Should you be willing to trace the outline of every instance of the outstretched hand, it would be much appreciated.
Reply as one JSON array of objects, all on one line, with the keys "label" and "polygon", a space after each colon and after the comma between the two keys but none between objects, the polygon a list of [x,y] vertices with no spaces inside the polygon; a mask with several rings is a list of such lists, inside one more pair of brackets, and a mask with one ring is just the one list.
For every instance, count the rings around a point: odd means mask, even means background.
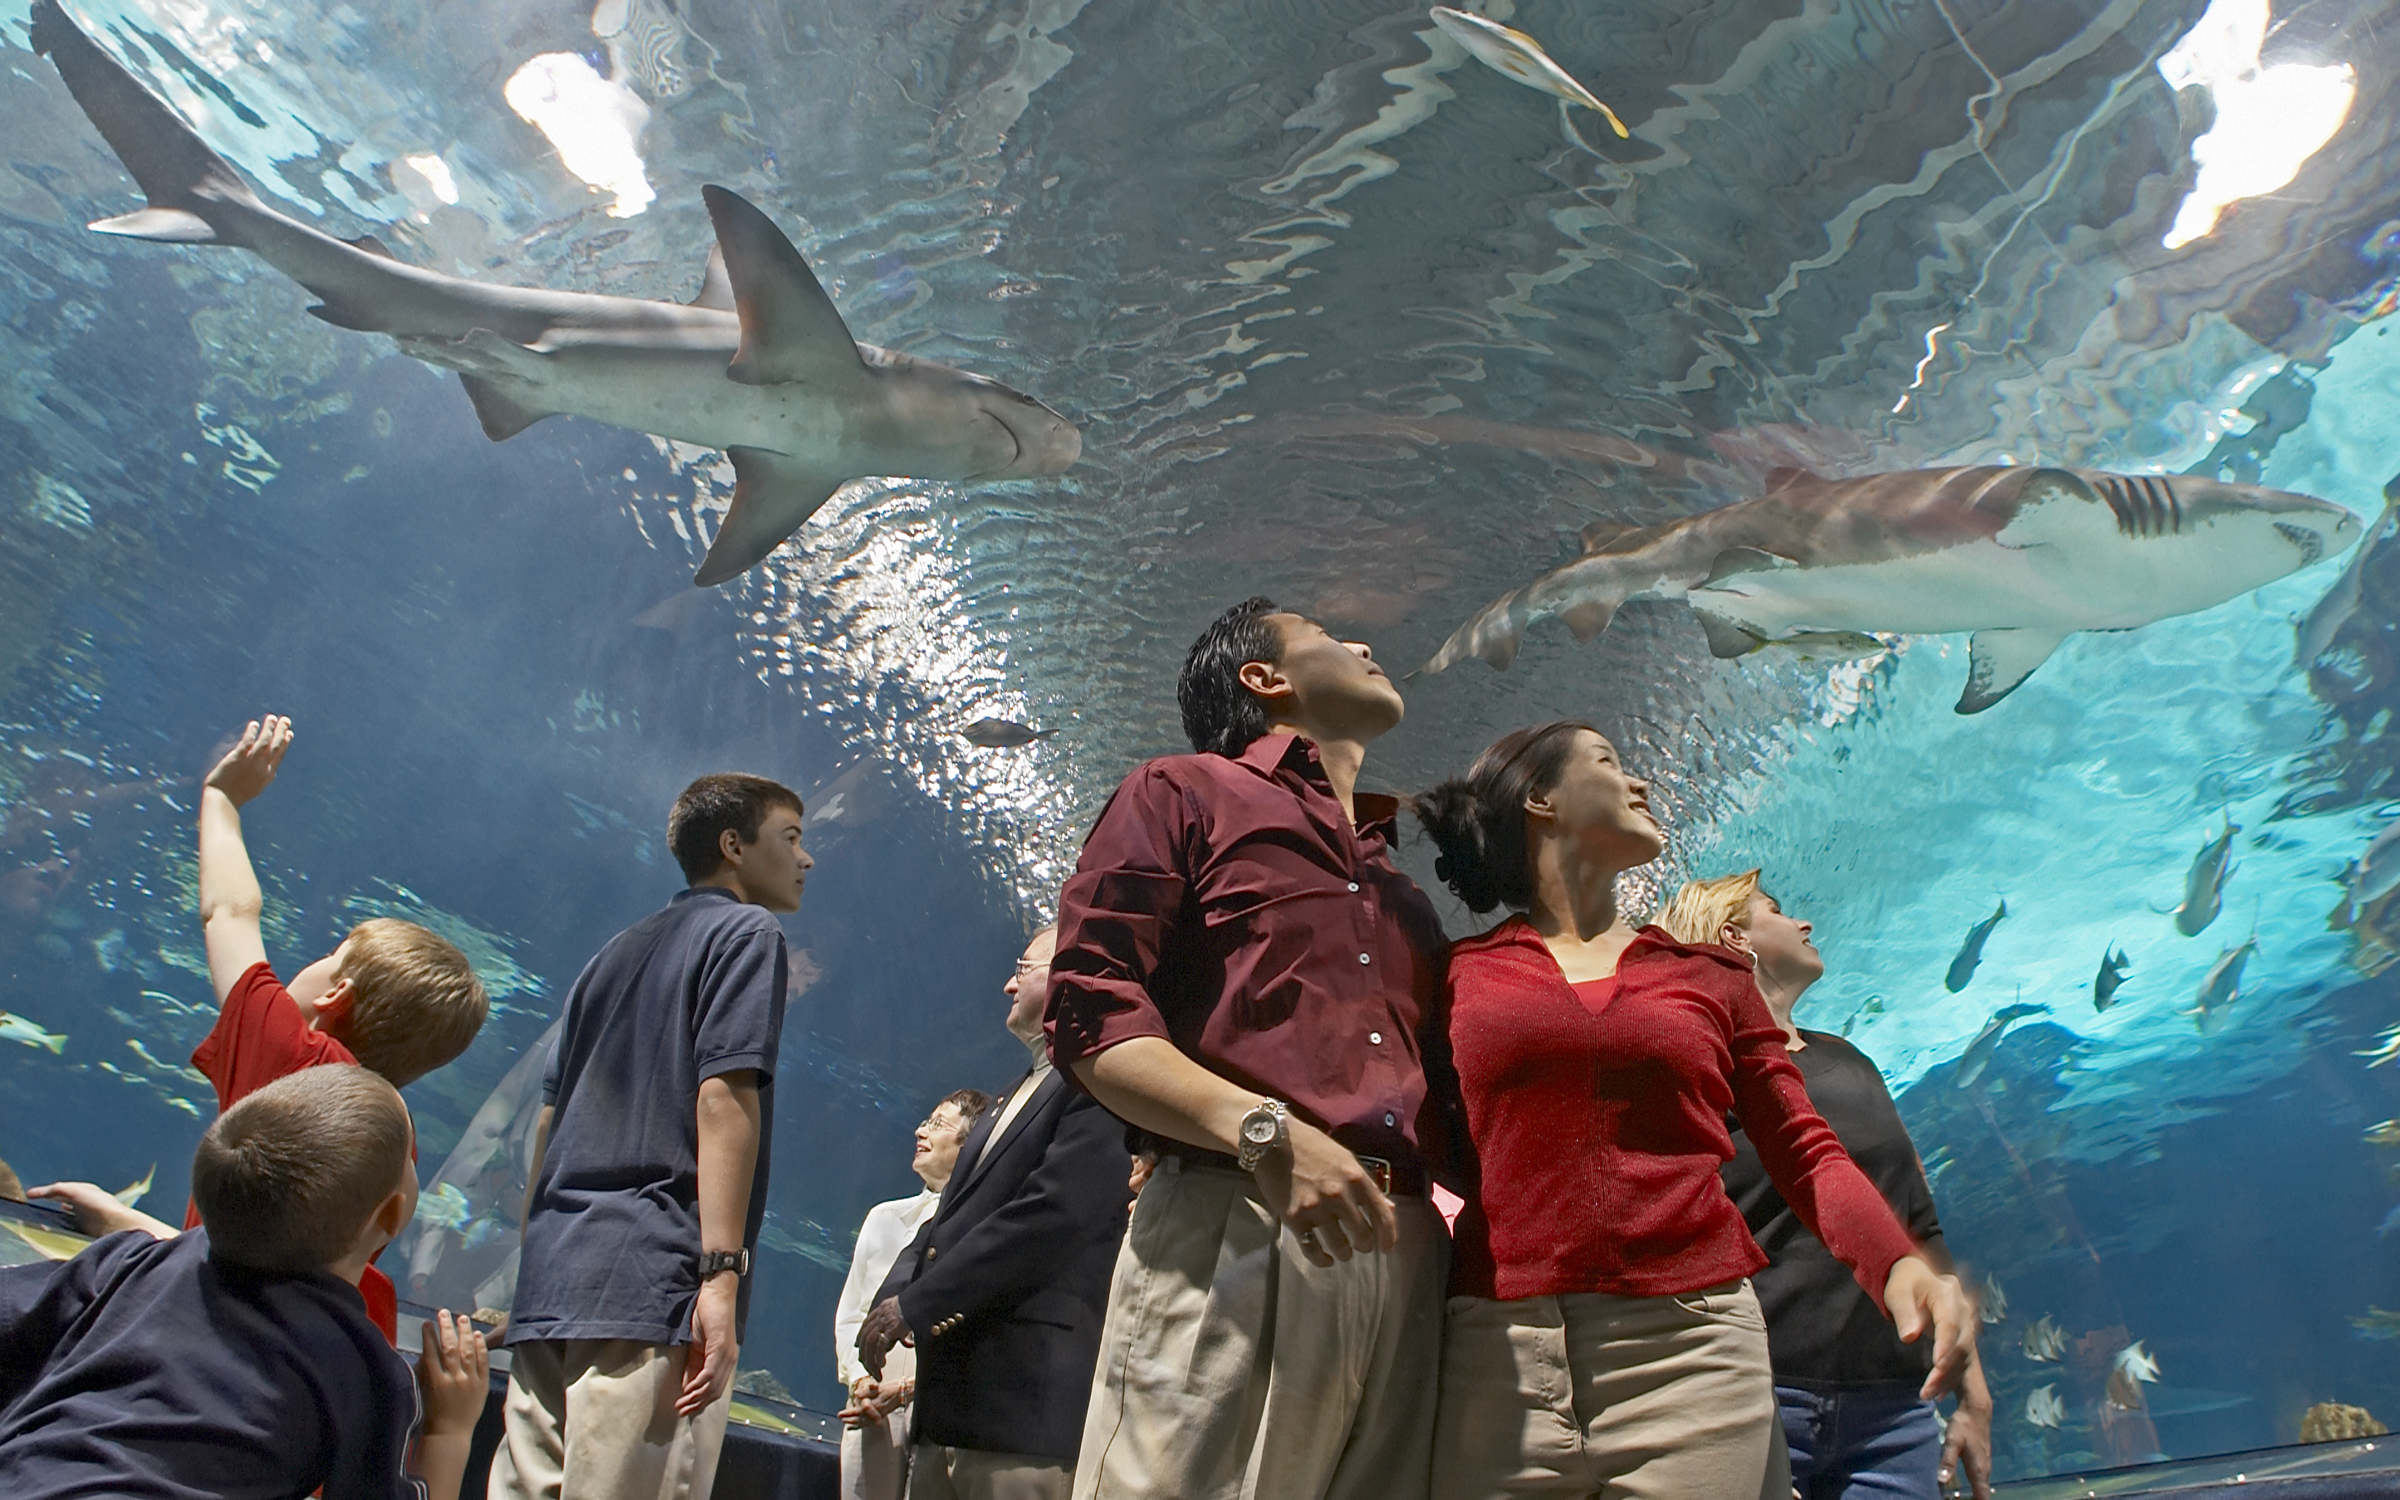
[{"label": "outstretched hand", "polygon": [[270,714],[249,722],[233,746],[206,776],[203,786],[222,792],[238,807],[257,797],[272,782],[294,735],[290,718]]},{"label": "outstretched hand", "polygon": [[423,1324],[421,1350],[415,1371],[424,1399],[424,1434],[431,1437],[471,1433],[483,1414],[489,1393],[489,1361],[486,1337],[470,1321],[443,1310]]},{"label": "outstretched hand", "polygon": [[94,1238],[124,1230],[141,1229],[157,1239],[173,1238],[181,1231],[149,1215],[127,1206],[96,1183],[67,1181],[28,1188],[27,1199],[55,1201],[68,1212],[76,1230]]},{"label": "outstretched hand", "polygon": [[1957,1388],[1975,1344],[1980,1319],[1974,1302],[1954,1276],[1939,1273],[1922,1255],[1910,1255],[1895,1263],[1886,1284],[1884,1303],[1902,1342],[1913,1343],[1931,1331],[1934,1340],[1932,1369],[1920,1391],[1923,1399],[1932,1400]]}]

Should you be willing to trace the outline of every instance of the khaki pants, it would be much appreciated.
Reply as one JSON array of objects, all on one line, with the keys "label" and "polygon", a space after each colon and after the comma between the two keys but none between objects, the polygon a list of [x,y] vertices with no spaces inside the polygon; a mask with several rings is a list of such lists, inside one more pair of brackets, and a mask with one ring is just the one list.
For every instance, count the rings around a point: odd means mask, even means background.
[{"label": "khaki pants", "polygon": [[488,1493],[496,1500],[705,1500],[712,1488],[730,1408],[730,1393],[694,1418],[679,1417],[674,1409],[686,1364],[686,1347],[649,1345],[627,1340],[526,1341],[510,1346],[512,1365],[504,1412],[504,1436],[492,1463]]},{"label": "khaki pants", "polygon": [[1368,1253],[1320,1270],[1262,1202],[1249,1175],[1168,1158],[1141,1192],[1117,1263],[1073,1492],[1074,1500],[1426,1500],[1448,1242],[1441,1219],[1424,1198],[1397,1199],[1401,1240],[1393,1253]]},{"label": "khaki pants", "polygon": [[[843,1428],[840,1450],[841,1500],[903,1500],[908,1493],[913,1405],[902,1405],[879,1424],[858,1428]],[[915,1350],[905,1343],[888,1350],[884,1370],[885,1381],[912,1380],[916,1370]]]},{"label": "khaki pants", "polygon": [[1603,1500],[1787,1500],[1791,1493],[1789,1456],[1775,1398],[1763,1313],[1747,1280],[1683,1294],[1644,1298],[1588,1294],[1534,1297],[1515,1302],[1457,1297],[1449,1302],[1434,1453],[1433,1495],[1439,1500],[1551,1497]]},{"label": "khaki pants", "polygon": [[1073,1470],[1053,1457],[994,1452],[920,1443],[912,1457],[909,1500],[1068,1500]]}]

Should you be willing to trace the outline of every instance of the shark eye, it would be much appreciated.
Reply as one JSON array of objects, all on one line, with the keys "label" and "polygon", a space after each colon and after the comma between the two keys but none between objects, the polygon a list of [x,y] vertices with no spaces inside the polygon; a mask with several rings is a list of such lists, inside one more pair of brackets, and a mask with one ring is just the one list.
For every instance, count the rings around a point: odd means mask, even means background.
[{"label": "shark eye", "polygon": [[2273,528],[2299,550],[2303,557],[2303,567],[2312,564],[2322,557],[2324,550],[2324,540],[2313,530],[2283,522],[2276,522]]}]

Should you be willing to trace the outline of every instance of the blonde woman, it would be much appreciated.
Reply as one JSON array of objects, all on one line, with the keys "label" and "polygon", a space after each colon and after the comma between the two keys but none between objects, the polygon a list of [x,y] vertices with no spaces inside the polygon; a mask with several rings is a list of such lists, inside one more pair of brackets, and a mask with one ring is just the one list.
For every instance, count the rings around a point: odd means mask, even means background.
[{"label": "blonde woman", "polygon": [[1716,1175],[1732,1151],[1725,1116],[1736,1113],[1759,1142],[1775,1181],[1912,1341],[1930,1333],[1936,1354],[1927,1396],[1955,1381],[1973,1340],[1975,1310],[1956,1282],[1927,1261],[1812,1108],[1744,953],[1633,925],[1617,901],[1618,876],[1658,857],[1665,842],[1642,783],[1590,725],[1564,721],[1510,733],[1485,751],[1470,770],[1417,798],[1418,816],[1443,850],[1437,873],[1475,911],[1506,905],[1522,914],[1453,947],[1447,971],[1449,1027],[1474,1167],[1458,1226],[1434,1437],[1435,1500],[1546,1496],[1617,1500],[1786,1500],[1789,1472],[1758,1301],[1746,1278],[1766,1263]]},{"label": "blonde woman", "polygon": [[[1777,1399],[1798,1492],[1805,1500],[1930,1496],[1953,1484],[1989,1500],[1991,1401],[1978,1361],[1970,1359],[1947,1437],[1922,1389],[1930,1367],[1929,1350],[1903,1344],[1847,1271],[1809,1230],[1776,1188],[1746,1130],[1734,1130],[1735,1155],[1720,1171],[1727,1191],[1770,1263],[1752,1278],[1766,1319]],[[1679,942],[1719,946],[1752,956],[1759,990],[1818,1111],[1930,1260],[1948,1270],[1949,1259],[1922,1163],[1875,1064],[1840,1036],[1798,1028],[1792,1017],[1799,998],[1825,971],[1809,922],[1788,915],[1753,871],[1685,884],[1656,921]]]}]

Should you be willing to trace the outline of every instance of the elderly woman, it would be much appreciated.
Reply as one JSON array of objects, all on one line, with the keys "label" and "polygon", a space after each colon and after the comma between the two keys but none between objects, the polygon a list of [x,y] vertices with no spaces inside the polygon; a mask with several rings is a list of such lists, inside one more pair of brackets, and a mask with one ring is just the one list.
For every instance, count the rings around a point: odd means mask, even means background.
[{"label": "elderly woman", "polygon": [[1458,1228],[1436,1424],[1433,1494],[1443,1500],[1541,1495],[1637,1500],[1785,1500],[1790,1476],[1758,1300],[1746,1278],[1767,1263],[1717,1176],[1732,1149],[1725,1116],[1739,1116],[1782,1194],[1843,1261],[1907,1342],[1933,1335],[1929,1397],[1954,1384],[1973,1344],[1975,1310],[1956,1282],[1928,1262],[1813,1108],[1743,953],[1712,943],[1691,945],[1625,919],[1615,890],[1620,874],[1657,858],[1665,842],[1640,782],[1591,726],[1565,721],[1507,734],[1458,777],[1417,798],[1417,814],[1443,851],[1436,872],[1475,912],[1505,905],[1520,913],[1451,952],[1447,1014],[1474,1166]]},{"label": "elderly woman", "polygon": [[[1978,1361],[1967,1365],[1957,1413],[1945,1434],[1921,1388],[1930,1367],[1926,1350],[1905,1345],[1776,1188],[1746,1131],[1734,1132],[1735,1156],[1722,1168],[1722,1181],[1770,1263],[1753,1277],[1766,1320],[1777,1397],[1798,1493],[1806,1500],[1931,1496],[1960,1478],[1980,1500],[1989,1500],[1991,1400]],[[1712,944],[1751,955],[1762,999],[1805,1081],[1809,1097],[1858,1166],[1899,1214],[1925,1255],[1946,1268],[1949,1261],[1922,1162],[1874,1063],[1841,1037],[1798,1028],[1792,1017],[1799,998],[1825,971],[1809,923],[1786,914],[1755,871],[1685,884],[1656,920],[1659,927],[1686,945]]]}]

